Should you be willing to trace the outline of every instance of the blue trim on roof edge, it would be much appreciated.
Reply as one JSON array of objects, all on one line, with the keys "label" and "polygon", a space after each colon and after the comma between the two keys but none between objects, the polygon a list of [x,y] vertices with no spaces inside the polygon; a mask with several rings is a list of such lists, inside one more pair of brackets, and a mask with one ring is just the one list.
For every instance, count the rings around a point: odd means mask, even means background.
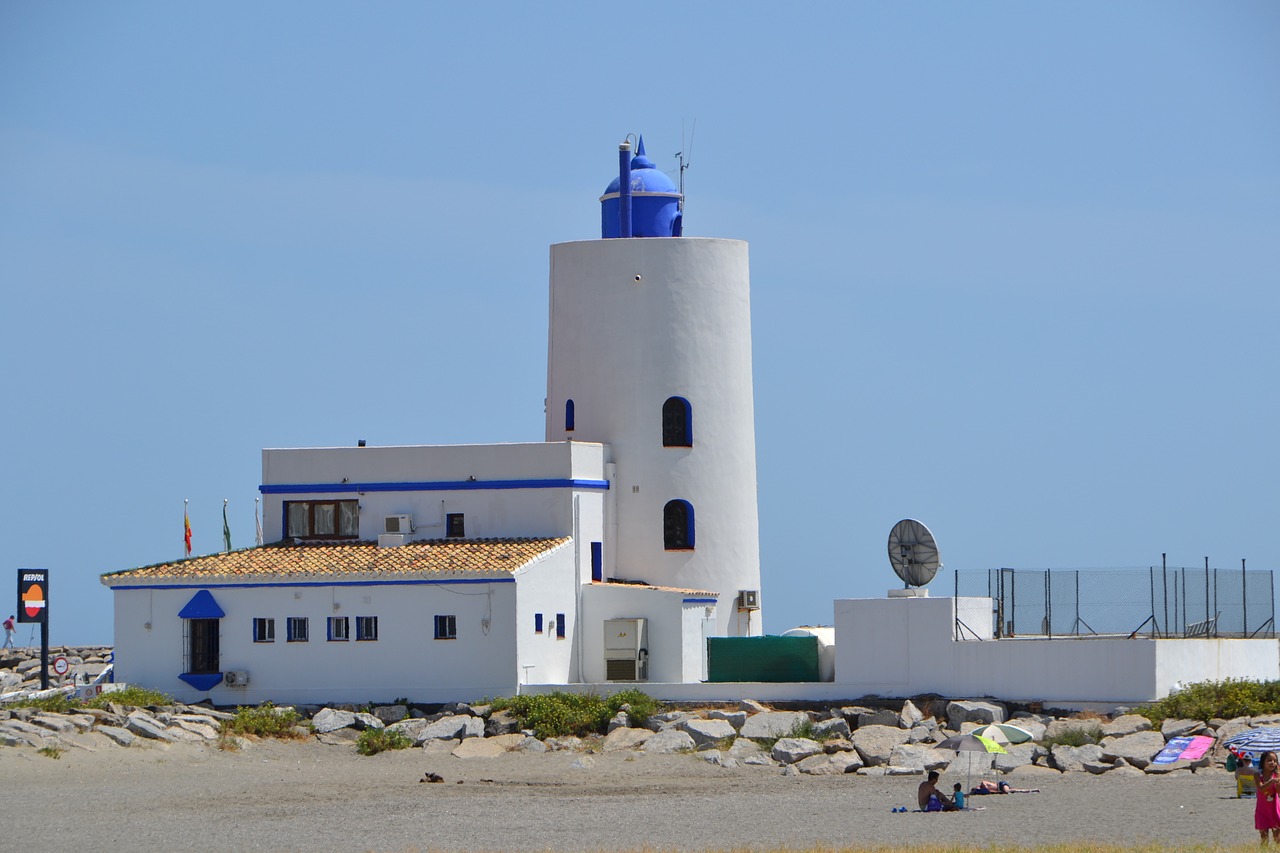
[{"label": "blue trim on roof edge", "polygon": [[219,672],[210,674],[200,674],[184,673],[177,676],[183,681],[201,691],[206,691],[220,683],[223,679],[223,674]]},{"label": "blue trim on roof edge", "polygon": [[609,490],[608,480],[568,479],[535,479],[531,480],[502,480],[432,481],[389,483],[328,483],[306,484],[260,484],[259,491],[263,494],[308,494],[331,493],[426,491],[484,490],[572,488]]},{"label": "blue trim on roof edge", "polygon": [[305,582],[265,582],[227,583],[122,585],[111,587],[112,591],[135,590],[168,590],[216,588],[221,589],[244,588],[289,587],[377,586],[384,585],[400,586],[419,585],[467,584],[496,583],[515,583],[515,579],[510,577],[500,577],[491,579],[469,578],[446,580],[400,580]]}]

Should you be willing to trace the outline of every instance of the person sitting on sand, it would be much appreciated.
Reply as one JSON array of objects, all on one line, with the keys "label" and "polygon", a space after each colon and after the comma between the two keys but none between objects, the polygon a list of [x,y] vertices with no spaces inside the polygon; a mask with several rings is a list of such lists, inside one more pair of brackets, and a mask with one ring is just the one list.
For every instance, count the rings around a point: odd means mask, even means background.
[{"label": "person sitting on sand", "polygon": [[926,780],[919,785],[918,792],[918,803],[921,810],[926,812],[947,811],[954,811],[958,809],[950,798],[938,789],[936,783],[940,777],[938,771],[930,771]]},{"label": "person sitting on sand", "polygon": [[1039,793],[1040,789],[1013,788],[1008,782],[1002,780],[995,782],[987,780],[983,780],[969,792],[973,795],[998,794],[1031,793]]}]

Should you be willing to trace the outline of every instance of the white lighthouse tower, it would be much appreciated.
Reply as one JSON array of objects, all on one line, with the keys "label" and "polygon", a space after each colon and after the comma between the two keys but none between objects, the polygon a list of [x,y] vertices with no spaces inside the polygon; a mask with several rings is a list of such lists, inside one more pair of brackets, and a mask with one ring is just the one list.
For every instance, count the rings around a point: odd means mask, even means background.
[{"label": "white lighthouse tower", "polygon": [[602,239],[552,245],[546,439],[606,443],[611,466],[602,579],[641,581],[655,585],[717,592],[714,634],[742,636],[762,634],[750,318],[748,253],[745,241],[682,236],[681,197],[672,182],[645,157],[642,139],[633,158],[627,142],[620,146],[620,173],[602,196]]}]

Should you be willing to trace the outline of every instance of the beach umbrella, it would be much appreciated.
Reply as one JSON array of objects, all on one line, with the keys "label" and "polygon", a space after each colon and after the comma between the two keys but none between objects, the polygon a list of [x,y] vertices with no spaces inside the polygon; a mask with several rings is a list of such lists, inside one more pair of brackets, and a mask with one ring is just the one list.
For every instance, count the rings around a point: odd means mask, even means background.
[{"label": "beach umbrella", "polygon": [[1257,757],[1263,752],[1267,751],[1280,752],[1280,728],[1272,727],[1260,727],[1244,731],[1223,740],[1222,745],[1237,752],[1249,753],[1253,757]]},{"label": "beach umbrella", "polygon": [[1014,725],[1003,723],[992,723],[974,730],[970,733],[993,741],[1000,744],[1018,744],[1032,741],[1032,734],[1026,730]]},{"label": "beach umbrella", "polygon": [[973,753],[1008,753],[999,743],[982,736],[973,734],[964,734],[950,737],[937,744],[934,748],[954,751],[958,754],[962,752],[967,754],[966,793],[970,788],[970,784]]}]

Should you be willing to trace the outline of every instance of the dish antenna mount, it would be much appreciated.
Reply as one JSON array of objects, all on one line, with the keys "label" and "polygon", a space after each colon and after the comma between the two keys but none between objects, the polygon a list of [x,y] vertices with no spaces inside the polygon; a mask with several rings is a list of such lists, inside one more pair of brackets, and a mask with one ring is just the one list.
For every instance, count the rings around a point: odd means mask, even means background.
[{"label": "dish antenna mount", "polygon": [[939,550],[934,536],[922,522],[914,519],[905,519],[896,523],[889,534],[888,545],[889,558],[894,571],[907,587],[923,587],[931,581],[942,566]]}]

